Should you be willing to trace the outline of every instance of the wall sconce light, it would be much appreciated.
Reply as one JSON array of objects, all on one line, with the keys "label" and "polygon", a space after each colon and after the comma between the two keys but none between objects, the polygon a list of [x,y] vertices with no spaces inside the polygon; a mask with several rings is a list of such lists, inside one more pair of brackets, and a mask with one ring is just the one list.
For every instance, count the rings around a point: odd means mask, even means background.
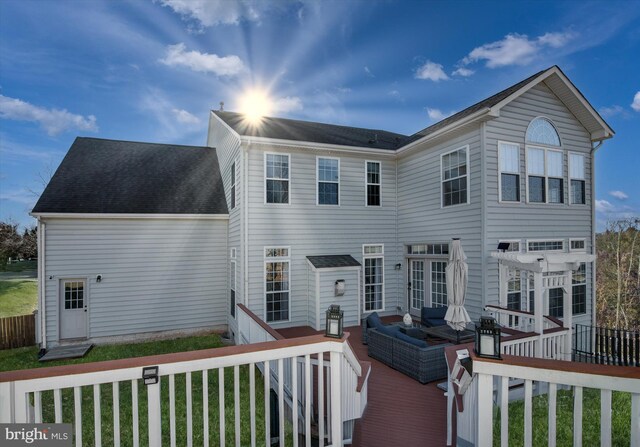
[{"label": "wall sconce light", "polygon": [[339,305],[330,305],[326,312],[326,327],[325,336],[335,338],[342,338],[343,334],[343,311],[341,310]]},{"label": "wall sconce light", "polygon": [[402,264],[401,263],[397,263],[396,265],[395,263],[395,270],[401,270],[402,266]]},{"label": "wall sconce light", "polygon": [[99,283],[102,281],[102,275],[100,274],[99,273],[96,277],[96,282]]},{"label": "wall sconce light", "polygon": [[345,293],[345,281],[344,279],[340,279],[335,281],[335,296],[343,296]]}]

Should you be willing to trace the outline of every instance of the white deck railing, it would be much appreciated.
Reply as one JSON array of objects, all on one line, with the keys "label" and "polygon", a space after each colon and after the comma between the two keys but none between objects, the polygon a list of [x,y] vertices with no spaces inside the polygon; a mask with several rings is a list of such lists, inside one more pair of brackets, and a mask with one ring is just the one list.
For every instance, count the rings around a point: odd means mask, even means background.
[{"label": "white deck railing", "polygon": [[[294,410],[287,417],[293,430],[293,445],[298,446],[298,434],[304,435],[305,445],[311,446],[312,399],[318,399],[318,433],[325,433],[330,445],[343,445],[343,396],[344,364],[351,362],[351,350],[346,339],[328,339],[321,335],[248,345],[76,365],[0,373],[0,422],[62,422],[64,414],[74,422],[75,446],[102,445],[103,435],[113,439],[113,445],[121,445],[121,429],[127,423],[127,432],[132,432],[132,445],[137,446],[146,438],[150,446],[171,445],[194,445],[194,423],[202,430],[202,443],[207,447],[212,430],[219,432],[219,445],[271,444],[270,415],[270,394],[272,375],[264,375],[264,403],[256,400],[256,369],[276,370],[276,378],[284,376],[285,363],[291,363],[296,378],[300,367],[303,379],[302,413],[295,411],[298,400],[294,398]],[[225,373],[233,373],[233,415],[235,440],[225,440],[227,421],[225,415]],[[93,410],[92,439],[83,439],[83,428],[87,421],[83,419],[83,403],[89,397],[82,391],[86,386],[94,391],[90,404]],[[285,446],[285,421],[284,380],[277,380],[280,445]],[[248,369],[249,385],[243,384],[242,388],[249,393],[249,417],[241,419],[241,368]],[[142,369],[147,366],[158,366],[158,383],[146,385],[141,381]],[[264,404],[264,439],[257,440],[257,407]],[[115,411],[101,412],[101,393],[104,387],[112,388],[112,401],[104,404]],[[192,376],[202,377],[201,394],[195,407]],[[329,368],[316,369],[318,386],[314,387],[312,360],[326,362]],[[241,426],[249,427],[250,439],[241,439]],[[209,389],[211,375],[218,378],[217,390]],[[186,417],[186,430],[176,431],[177,417],[183,425]],[[122,395],[121,386],[132,389],[130,396]],[[176,393],[177,383],[184,384],[184,393]],[[210,398],[217,401],[217,408],[208,405]],[[109,419],[109,433],[101,424]],[[162,430],[163,422],[169,425],[168,433]],[[141,430],[146,425],[148,433],[141,437]],[[219,427],[210,427],[211,421],[218,421]],[[178,405],[186,414],[175,412]],[[201,409],[202,414],[195,414],[194,407]],[[298,381],[292,381],[295,394]],[[185,433],[179,440],[177,433]],[[120,404],[124,399],[126,406]]]},{"label": "white deck railing", "polygon": [[531,359],[507,356],[501,361],[490,361],[473,356],[473,370],[476,384],[467,391],[475,394],[477,404],[463,410],[475,412],[477,432],[476,445],[480,447],[490,447],[494,445],[493,437],[494,391],[497,391],[498,401],[500,408],[500,445],[505,447],[509,445],[509,379],[524,380],[524,410],[523,431],[525,447],[532,446],[533,430],[533,402],[534,388],[538,394],[547,394],[548,398],[544,400],[548,407],[548,435],[547,444],[552,447],[556,445],[557,428],[556,424],[558,387],[573,387],[573,445],[583,446],[583,388],[594,388],[600,390],[600,445],[605,446],[612,446],[612,391],[631,393],[630,446],[640,446],[640,369],[632,367],[620,367],[580,364],[553,360]]}]

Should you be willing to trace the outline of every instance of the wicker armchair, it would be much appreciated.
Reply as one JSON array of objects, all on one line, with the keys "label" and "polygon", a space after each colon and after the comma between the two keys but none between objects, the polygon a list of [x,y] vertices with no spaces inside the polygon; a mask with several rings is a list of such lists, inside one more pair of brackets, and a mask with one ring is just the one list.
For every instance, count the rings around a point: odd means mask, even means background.
[{"label": "wicker armchair", "polygon": [[443,349],[451,344],[438,344],[421,348],[394,337],[382,333],[375,329],[368,329],[368,352],[369,356],[413,378],[423,384],[447,377],[447,367]]}]

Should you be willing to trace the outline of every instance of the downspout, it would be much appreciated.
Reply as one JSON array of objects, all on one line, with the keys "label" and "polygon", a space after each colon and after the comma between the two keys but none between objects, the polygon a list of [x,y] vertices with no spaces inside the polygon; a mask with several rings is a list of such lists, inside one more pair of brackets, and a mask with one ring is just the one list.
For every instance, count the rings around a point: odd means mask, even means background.
[{"label": "downspout", "polygon": [[[481,291],[481,312],[487,304],[488,293],[487,274],[487,266],[488,262],[491,258],[485,258],[485,252],[487,245],[486,237],[487,215],[487,208],[486,203],[487,199],[486,182],[487,173],[486,168],[486,157],[487,153],[486,146],[486,122],[480,122],[480,148],[481,174],[480,183],[481,181],[481,197],[480,201],[481,211]],[[499,291],[502,289],[503,283],[499,281]],[[503,305],[501,300],[500,306]]]},{"label": "downspout", "polygon": [[591,218],[592,220],[591,224],[592,228],[592,252],[596,257],[593,262],[592,271],[592,326],[596,326],[596,267],[597,261],[596,238],[596,221],[595,198],[595,152],[602,146],[603,142],[601,139],[595,146],[592,142],[591,161],[591,210],[592,214]]},{"label": "downspout", "polygon": [[[398,208],[398,159],[397,156],[394,160],[395,164],[395,246],[396,260],[399,260],[401,264],[400,270],[395,270],[396,278],[396,291],[397,295],[396,302],[396,313],[398,306],[398,301],[407,303],[407,312],[410,312],[408,301],[409,297],[404,298],[404,292],[405,288],[400,288],[400,280],[402,277],[403,251],[399,246]],[[360,321],[360,299],[364,302],[364,283],[361,286],[361,298],[359,297],[358,310],[358,316]],[[358,283],[361,284],[360,279],[360,271],[358,274]],[[404,305],[400,307],[404,307]]]},{"label": "downspout", "polygon": [[45,265],[45,241],[46,225],[38,216],[38,231],[37,235],[38,247],[38,295],[39,299],[38,306],[38,311],[40,327],[40,344],[41,349],[47,349],[46,319],[45,298],[46,298],[45,281],[46,268]]},{"label": "downspout", "polygon": [[[240,145],[243,169],[242,178],[244,199],[243,200],[242,214],[243,238],[243,263],[244,303],[249,309],[249,299],[248,250],[248,238],[249,234],[248,217],[248,209],[249,211],[248,200],[249,196],[248,191],[248,155],[249,147],[245,148],[241,141]],[[249,141],[248,146],[252,143]]]}]

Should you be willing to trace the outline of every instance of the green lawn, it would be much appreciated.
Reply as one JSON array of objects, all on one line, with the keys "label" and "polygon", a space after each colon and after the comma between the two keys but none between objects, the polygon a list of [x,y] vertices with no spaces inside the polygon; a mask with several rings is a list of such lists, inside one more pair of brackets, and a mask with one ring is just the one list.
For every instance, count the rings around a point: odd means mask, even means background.
[{"label": "green lawn", "polygon": [[37,303],[37,282],[33,280],[26,280],[19,279],[15,280],[0,280],[0,318],[3,317],[23,315],[32,313],[36,309]]},{"label": "green lawn", "polygon": [[[612,401],[612,446],[630,446],[631,411],[631,397],[630,393],[613,392]],[[600,391],[596,389],[583,389],[583,421],[582,425],[583,435],[582,441],[584,446],[600,445]],[[558,446],[573,446],[573,390],[559,390],[557,394],[556,421],[556,437]],[[533,398],[533,446],[548,446],[548,395],[540,395]],[[524,401],[514,401],[509,404],[509,445],[524,445]],[[499,410],[496,406],[497,411],[494,417],[494,446],[500,446],[500,417]]]},{"label": "green lawn", "polygon": [[[82,359],[41,363],[36,360],[37,351],[35,347],[0,351],[0,371],[82,363],[219,347],[223,345],[217,334],[171,340],[95,347]],[[119,383],[121,441],[123,446],[132,446],[132,404],[131,381]],[[193,421],[193,433],[194,445],[203,445],[203,413],[202,372],[192,373]],[[213,370],[208,373],[209,419],[210,445],[219,445],[219,425],[218,372]],[[113,387],[109,384],[101,386],[101,409],[102,439],[103,445],[113,445]],[[249,381],[249,371],[247,366],[240,368],[241,445],[250,444]],[[186,375],[176,375],[176,421],[177,445],[186,445]],[[225,399],[226,443],[231,446],[235,438],[233,368],[225,368]],[[83,445],[94,445],[93,387],[82,387]],[[260,372],[256,370],[256,424],[258,445],[263,445],[264,435],[264,385]],[[146,388],[139,379],[138,386],[140,445],[148,445]],[[169,443],[168,379],[162,379],[161,386],[162,429],[163,445]],[[63,411],[63,422],[73,423],[73,389],[67,389],[62,391]],[[53,392],[42,393],[43,421],[50,422],[54,421]],[[291,425],[287,424],[287,446],[292,444]]]},{"label": "green lawn", "polygon": [[33,260],[29,261],[20,261],[15,263],[7,264],[4,267],[1,271],[12,272],[21,272],[27,270],[37,270],[37,261]]}]

